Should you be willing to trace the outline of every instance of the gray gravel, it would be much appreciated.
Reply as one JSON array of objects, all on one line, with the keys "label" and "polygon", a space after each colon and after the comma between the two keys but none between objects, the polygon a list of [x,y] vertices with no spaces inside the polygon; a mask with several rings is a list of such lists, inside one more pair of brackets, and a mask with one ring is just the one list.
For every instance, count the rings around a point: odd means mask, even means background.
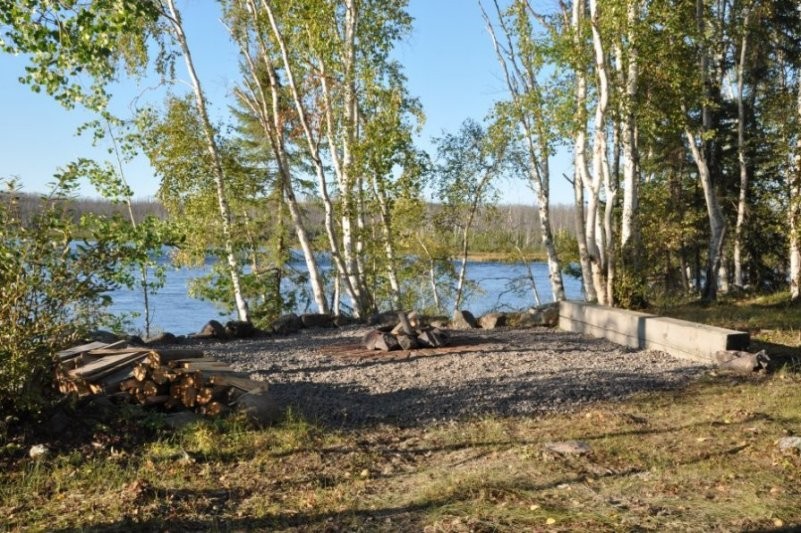
[{"label": "gray gravel", "polygon": [[607,341],[546,328],[523,330],[475,330],[468,332],[452,332],[452,344],[466,346],[457,353],[434,355],[413,354],[402,360],[379,355],[373,358],[343,357],[337,354],[346,344],[355,347],[369,328],[349,327],[331,330],[305,330],[292,336],[201,345],[210,355],[270,384],[269,391],[282,406],[288,406],[308,419],[330,426],[355,427],[380,423],[388,423],[406,426],[473,416],[534,414],[571,409],[592,401],[623,398],[637,391],[675,388],[698,376],[707,367],[654,351],[632,351]]}]

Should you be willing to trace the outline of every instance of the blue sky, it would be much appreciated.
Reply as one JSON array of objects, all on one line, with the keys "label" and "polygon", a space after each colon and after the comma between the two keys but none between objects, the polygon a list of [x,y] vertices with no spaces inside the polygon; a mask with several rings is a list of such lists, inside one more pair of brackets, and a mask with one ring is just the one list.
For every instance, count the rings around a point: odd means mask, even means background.
[{"label": "blue sky", "polygon": [[[476,2],[472,0],[410,0],[410,12],[415,19],[413,32],[396,50],[397,57],[405,66],[410,92],[421,100],[427,119],[419,140],[420,147],[431,150],[431,138],[456,130],[465,118],[483,119],[492,106],[493,102],[506,96],[505,86]],[[36,94],[16,81],[24,70],[25,58],[0,55],[0,84],[3,88],[0,106],[3,126],[0,130],[0,177],[17,177],[27,192],[44,192],[59,167],[79,157],[92,157],[99,160],[108,159],[105,150],[92,148],[89,137],[75,137],[77,127],[93,117],[79,110],[67,111],[45,94]],[[219,19],[216,3],[209,0],[182,2],[184,20],[188,37],[202,82],[219,119],[224,119],[229,95],[238,75],[237,53]],[[123,117],[132,100],[139,95],[157,103],[164,95],[150,89],[147,80],[140,85],[132,80],[123,80],[112,89],[114,110]],[[153,196],[159,184],[145,160],[139,159],[126,168],[127,177],[138,197]],[[560,154],[552,164],[552,203],[571,203],[573,191],[561,176],[569,167],[568,157]],[[504,203],[534,203],[534,195],[523,181],[508,180],[501,184]],[[176,70],[180,78],[184,71],[182,61]],[[94,195],[87,186],[81,192],[86,195]]]}]

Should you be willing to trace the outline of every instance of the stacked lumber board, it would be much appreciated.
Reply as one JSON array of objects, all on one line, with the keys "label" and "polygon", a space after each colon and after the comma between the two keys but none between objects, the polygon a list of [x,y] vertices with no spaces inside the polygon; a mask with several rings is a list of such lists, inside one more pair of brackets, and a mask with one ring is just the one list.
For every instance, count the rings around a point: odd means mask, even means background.
[{"label": "stacked lumber board", "polygon": [[92,395],[103,395],[147,406],[157,406],[165,410],[191,409],[201,414],[215,416],[225,411],[243,394],[262,389],[264,384],[250,379],[247,373],[236,371],[226,364],[207,357],[200,350],[174,349],[153,350],[145,347],[129,346],[123,341],[109,344],[96,342],[74,347],[57,353],[58,366],[56,376],[59,389],[63,394]]}]

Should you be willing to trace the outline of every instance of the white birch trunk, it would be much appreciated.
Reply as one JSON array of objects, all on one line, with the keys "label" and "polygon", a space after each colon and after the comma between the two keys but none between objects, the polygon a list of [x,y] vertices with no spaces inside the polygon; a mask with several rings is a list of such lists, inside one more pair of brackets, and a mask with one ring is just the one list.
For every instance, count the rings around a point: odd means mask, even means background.
[{"label": "white birch trunk", "polygon": [[320,194],[324,207],[324,225],[330,248],[332,259],[342,277],[345,290],[354,305],[353,309],[356,317],[361,318],[364,313],[362,308],[360,295],[351,282],[351,276],[346,264],[340,253],[340,246],[336,235],[334,217],[334,210],[328,190],[325,171],[322,160],[319,143],[315,141],[302,97],[295,78],[283,35],[279,27],[269,0],[262,0],[261,4],[268,18],[272,32],[279,47],[288,82],[307,146],[318,184]]},{"label": "white birch trunk", "polygon": [[[789,250],[790,254],[789,261],[790,265],[789,280],[791,300],[795,302],[801,300],[801,132],[796,132],[796,137],[794,159],[794,164],[791,170],[789,193]],[[798,81],[797,106],[796,112],[798,120],[801,121],[801,81]]]},{"label": "white birch trunk", "polygon": [[170,23],[173,29],[173,33],[181,48],[193,89],[197,110],[200,117],[206,139],[207,150],[212,159],[214,177],[224,243],[227,259],[229,274],[231,278],[238,318],[242,321],[249,321],[249,312],[247,303],[242,293],[240,279],[240,268],[234,250],[231,229],[231,216],[225,189],[225,183],[226,179],[221,157],[215,137],[215,133],[208,115],[206,100],[198,77],[196,72],[182,23],[180,14],[175,5],[174,0],[166,0],[170,13]]},{"label": "white birch trunk", "polygon": [[717,294],[718,272],[720,265],[725,232],[725,222],[717,195],[713,186],[708,165],[702,150],[698,147],[696,137],[685,126],[685,133],[691,153],[696,164],[703,191],[708,214],[710,233],[708,252],[706,288],[705,298],[714,300]]},{"label": "white birch trunk", "polygon": [[592,173],[589,190],[590,196],[588,203],[586,226],[586,237],[598,302],[603,305],[611,305],[611,295],[608,290],[607,277],[606,246],[604,230],[600,210],[600,192],[605,173],[608,173],[608,166],[605,170],[607,145],[606,138],[606,116],[609,100],[609,87],[606,57],[600,33],[597,0],[589,0],[590,10],[592,39],[598,88],[598,93],[594,121],[592,160]]},{"label": "white birch trunk", "polygon": [[743,25],[743,33],[739,61],[736,71],[737,75],[738,136],[737,145],[740,180],[734,241],[733,259],[734,267],[734,286],[741,289],[744,285],[744,281],[742,265],[742,242],[747,210],[747,195],[749,180],[746,151],[745,128],[745,107],[743,98],[745,63],[747,57],[749,12],[745,14]]},{"label": "white birch trunk", "polygon": [[[494,27],[479,0],[479,5],[499,63],[504,72],[508,90],[520,112],[519,123],[527,146],[529,159],[529,173],[531,184],[537,195],[539,217],[542,230],[542,240],[547,256],[549,275],[554,301],[565,300],[565,294],[561,270],[552,235],[550,220],[550,200],[549,196],[550,174],[549,166],[550,150],[549,145],[550,125],[545,123],[541,109],[527,110],[522,98],[520,86],[524,86],[526,92],[536,94],[541,91],[537,78],[538,73],[533,71],[531,64],[527,63],[522,68],[518,64],[519,57],[515,56],[511,30],[502,22],[500,23],[509,44],[507,48],[508,59],[498,42]],[[495,2],[496,10],[502,21],[501,7]]]},{"label": "white birch trunk", "polygon": [[[576,111],[578,118],[578,127],[574,136],[574,175],[573,182],[575,205],[575,216],[576,234],[585,298],[588,302],[596,302],[597,298],[593,277],[585,232],[586,222],[584,199],[584,190],[588,175],[586,155],[586,116],[587,84],[586,73],[581,65],[576,70]],[[573,43],[576,53],[580,52],[583,46],[581,39],[581,32],[585,9],[584,2],[576,0],[572,6],[571,25],[573,29]]]},{"label": "white birch trunk", "polygon": [[[258,118],[273,151],[281,180],[282,197],[288,208],[295,233],[301,248],[309,275],[313,298],[318,312],[324,314],[330,311],[325,293],[325,286],[305,225],[292,183],[286,148],[278,88],[279,82],[275,74],[267,49],[266,43],[258,36],[259,53],[267,73],[270,85],[269,89],[270,103],[267,102],[267,93],[248,50],[247,44],[240,42],[241,53],[249,71],[251,79],[257,89],[252,91],[250,98],[243,94],[244,100]],[[248,0],[248,8],[254,18],[254,22],[258,25],[258,10],[253,0]]]},{"label": "white birch trunk", "polygon": [[384,242],[384,251],[387,263],[387,274],[390,285],[392,301],[395,309],[400,309],[400,285],[396,269],[396,262],[395,253],[392,235],[392,228],[391,215],[387,201],[386,194],[378,181],[378,177],[373,175],[372,182],[373,190],[379,204],[381,224],[382,224],[382,234]]},{"label": "white birch trunk", "polygon": [[626,70],[624,107],[623,111],[622,132],[623,186],[624,190],[621,229],[621,249],[626,249],[631,239],[636,236],[637,230],[635,217],[638,210],[639,192],[639,178],[637,170],[636,133],[634,107],[637,95],[639,70],[635,26],[638,20],[639,8],[639,0],[629,0],[627,7],[628,37],[628,64]]}]

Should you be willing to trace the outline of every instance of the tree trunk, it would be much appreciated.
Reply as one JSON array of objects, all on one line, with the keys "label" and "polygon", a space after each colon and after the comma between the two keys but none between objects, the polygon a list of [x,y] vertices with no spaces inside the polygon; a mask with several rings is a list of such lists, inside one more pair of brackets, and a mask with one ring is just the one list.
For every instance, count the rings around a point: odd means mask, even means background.
[{"label": "tree trunk", "polygon": [[738,118],[738,131],[737,146],[740,180],[734,241],[733,259],[734,265],[734,286],[739,289],[744,286],[742,263],[742,249],[743,231],[745,224],[747,208],[747,194],[749,179],[746,152],[745,129],[745,107],[743,98],[745,63],[747,57],[749,13],[745,14],[744,20],[739,62],[737,66],[737,96]]},{"label": "tree trunk", "polygon": [[606,245],[612,243],[607,243],[600,210],[600,196],[601,186],[608,171],[606,156],[607,145],[606,138],[606,116],[609,100],[609,87],[605,53],[600,33],[597,0],[590,0],[590,9],[592,38],[598,87],[598,94],[595,112],[592,161],[592,174],[586,224],[586,237],[598,302],[603,305],[611,305],[611,295],[608,290],[608,269]]},{"label": "tree trunk", "polygon": [[[258,40],[260,55],[268,76],[269,84],[270,103],[267,102],[267,92],[263,86],[254,63],[250,56],[246,43],[240,42],[241,53],[250,73],[251,80],[256,86],[250,98],[243,94],[243,99],[257,116],[273,151],[281,182],[282,199],[286,202],[297,238],[301,248],[309,275],[313,297],[318,313],[329,313],[329,308],[325,293],[325,287],[312,246],[305,228],[305,223],[292,184],[284,136],[285,126],[282,118],[285,114],[281,110],[278,90],[279,84],[264,40],[259,35]],[[248,0],[249,8],[254,17],[254,26],[259,24],[257,7],[253,1]]]},{"label": "tree trunk", "polygon": [[377,176],[373,175],[372,182],[373,190],[379,204],[382,227],[382,235],[384,242],[384,250],[387,263],[386,271],[390,285],[392,302],[395,309],[400,309],[400,285],[397,274],[395,253],[392,234],[392,228],[391,215],[387,201],[386,193],[378,180]]},{"label": "tree trunk", "polygon": [[240,321],[249,321],[249,312],[247,303],[242,293],[240,281],[240,268],[234,250],[231,229],[231,217],[225,190],[225,183],[226,179],[221,156],[215,137],[215,132],[208,115],[205,96],[203,92],[197,75],[181,21],[181,16],[175,6],[174,0],[167,0],[167,5],[170,11],[170,22],[183,53],[188,73],[191,79],[197,110],[200,117],[206,139],[207,148],[212,159],[215,184],[223,236],[224,246],[226,252],[229,274],[231,278],[237,312]]},{"label": "tree trunk", "polygon": [[639,176],[637,170],[636,135],[636,124],[634,112],[634,108],[637,96],[639,72],[638,63],[638,53],[635,27],[638,20],[639,0],[629,0],[627,8],[628,36],[628,63],[626,71],[625,92],[622,126],[623,187],[624,191],[621,230],[621,249],[625,250],[631,245],[630,241],[637,238],[639,232],[636,220],[639,198]]},{"label": "tree trunk", "polygon": [[[585,298],[588,302],[596,302],[597,298],[592,272],[585,231],[586,223],[584,200],[584,187],[587,182],[586,139],[586,111],[587,89],[586,73],[583,66],[579,64],[576,69],[576,110],[578,126],[574,138],[574,175],[573,182],[575,205],[575,216],[576,234]],[[571,23],[574,32],[573,43],[574,47],[577,52],[582,49],[581,32],[584,15],[584,3],[580,1],[573,1]]]},{"label": "tree trunk", "polygon": [[713,185],[707,161],[701,149],[697,146],[695,136],[685,127],[685,132],[692,155],[697,167],[707,209],[710,231],[706,272],[706,277],[703,296],[705,300],[715,300],[717,296],[718,282],[718,272],[720,265],[726,227],[719,201]]},{"label": "tree trunk", "polygon": [[[340,247],[336,234],[334,218],[334,210],[328,190],[327,182],[319,145],[315,140],[311,130],[310,121],[304,105],[304,101],[295,78],[284,38],[276,20],[270,2],[266,0],[262,0],[262,5],[268,17],[271,29],[279,47],[289,86],[306,142],[313,168],[316,176],[320,194],[324,207],[324,226],[329,243],[332,259],[339,273],[346,292],[351,299],[354,306],[353,310],[357,318],[364,316],[365,312],[361,295],[358,291],[358,283],[355,287],[352,281],[352,275],[340,251]],[[346,231],[350,239],[349,227],[343,229],[343,241]],[[332,156],[336,152],[332,149]],[[345,204],[344,209],[349,208]]]},{"label": "tree trunk", "polygon": [[[794,163],[789,180],[790,184],[789,191],[789,248],[790,255],[789,259],[790,267],[789,275],[791,300],[795,302],[801,301],[801,132],[796,131],[796,137],[794,159]],[[799,121],[801,121],[801,81],[798,81],[796,114]]]}]

